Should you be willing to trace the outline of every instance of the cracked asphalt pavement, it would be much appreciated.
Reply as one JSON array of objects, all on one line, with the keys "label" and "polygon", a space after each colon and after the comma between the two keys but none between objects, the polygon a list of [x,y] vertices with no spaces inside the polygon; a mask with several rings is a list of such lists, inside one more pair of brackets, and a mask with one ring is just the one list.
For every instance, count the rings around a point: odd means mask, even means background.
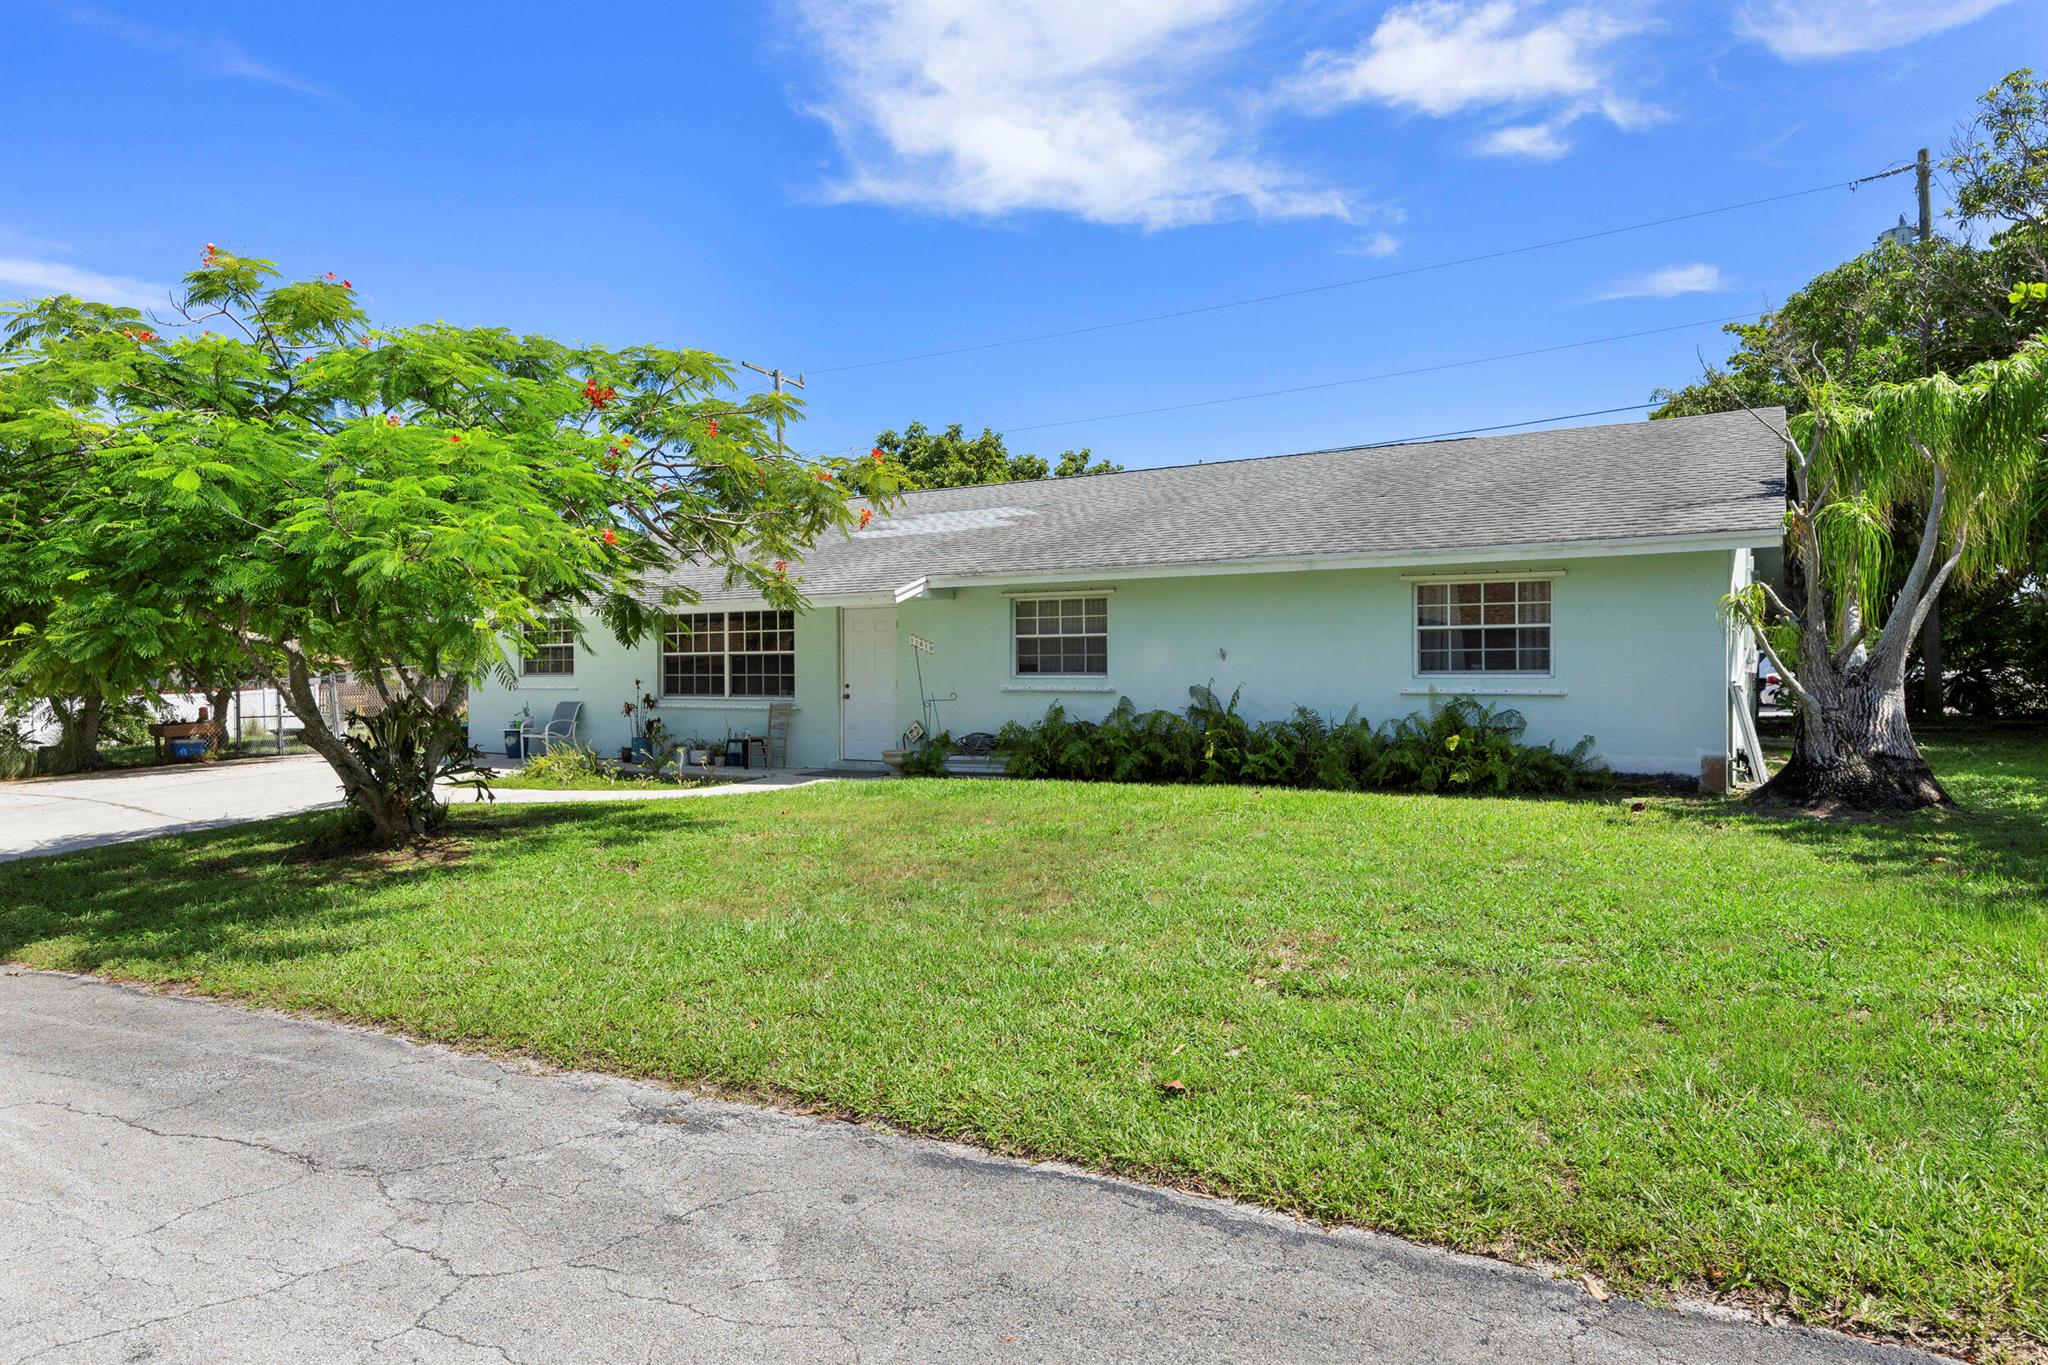
[{"label": "cracked asphalt pavement", "polygon": [[913,1361],[1902,1362],[1933,1358],[1836,1336],[1592,1297],[1575,1282],[1371,1234],[1323,1230],[1273,1214],[859,1127],[704,1099],[618,1078],[542,1072],[362,1031],[61,975],[8,970],[0,987],[0,1361],[513,1361]]}]

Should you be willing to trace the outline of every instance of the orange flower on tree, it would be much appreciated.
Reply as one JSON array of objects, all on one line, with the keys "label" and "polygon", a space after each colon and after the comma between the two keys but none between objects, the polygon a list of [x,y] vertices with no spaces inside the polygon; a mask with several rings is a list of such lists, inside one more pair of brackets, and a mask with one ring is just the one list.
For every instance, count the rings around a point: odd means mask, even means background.
[{"label": "orange flower on tree", "polygon": [[859,517],[859,526],[863,528],[867,527],[871,521],[873,514],[871,509],[865,507],[860,510]]},{"label": "orange flower on tree", "polygon": [[602,537],[604,543],[608,546],[616,546],[619,542],[619,537],[614,529],[607,527],[604,531]]}]

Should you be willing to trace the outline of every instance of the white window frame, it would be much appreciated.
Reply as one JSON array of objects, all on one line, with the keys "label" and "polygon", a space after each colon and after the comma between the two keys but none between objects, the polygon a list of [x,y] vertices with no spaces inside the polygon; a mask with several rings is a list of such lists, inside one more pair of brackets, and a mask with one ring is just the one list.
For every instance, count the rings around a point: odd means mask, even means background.
[{"label": "white window frame", "polygon": [[[575,674],[577,640],[573,621],[567,617],[546,618],[544,629],[527,627],[523,644],[534,647],[531,652],[522,647],[520,675],[522,679],[573,678]],[[535,666],[548,656],[548,651],[566,649],[566,668],[539,668]]]},{"label": "white window frame", "polygon": [[[1096,589],[1087,591],[1006,593],[1010,609],[1006,644],[1011,680],[1023,683],[1068,680],[1100,680],[1109,677],[1110,603],[1112,594],[1108,590]],[[1103,641],[1104,667],[1100,672],[1051,672],[1023,673],[1018,670],[1018,645],[1019,639],[1017,609],[1023,603],[1061,602],[1070,600],[1102,601],[1103,630],[1099,633],[1084,631],[1078,634],[1043,635],[1034,633],[1029,639],[1082,639],[1099,638]]]},{"label": "white window frame", "polygon": [[[731,701],[746,704],[793,700],[796,692],[795,611],[768,608],[744,608],[728,610],[718,609],[672,612],[662,630],[658,655],[659,702]],[[787,693],[734,693],[733,688],[733,659],[787,655],[790,660],[790,687]],[[757,650],[733,648],[735,618],[770,613],[789,619],[786,628],[792,637],[790,649]],[[666,660],[672,657],[719,660],[721,688],[718,692],[670,692]],[[717,651],[671,651],[669,641],[679,622],[688,617],[719,617],[720,647]]]},{"label": "white window frame", "polygon": [[[1557,668],[1556,607],[1559,571],[1403,577],[1410,583],[1411,666],[1416,679],[1482,679],[1505,680],[1555,677]],[[1463,629],[1489,629],[1484,622],[1476,626],[1422,624],[1422,589],[1429,587],[1446,589],[1446,606],[1459,605],[1449,600],[1460,587],[1481,587],[1483,599],[1485,585],[1516,585],[1516,622],[1508,628],[1516,631],[1517,664],[1521,659],[1520,630],[1540,628],[1546,632],[1545,654],[1548,662],[1544,669],[1517,668],[1512,670],[1428,669],[1423,668],[1423,642],[1425,630],[1448,634]],[[1544,622],[1522,621],[1521,584],[1543,582],[1549,590]],[[1503,629],[1503,623],[1495,623],[1490,629]]]}]

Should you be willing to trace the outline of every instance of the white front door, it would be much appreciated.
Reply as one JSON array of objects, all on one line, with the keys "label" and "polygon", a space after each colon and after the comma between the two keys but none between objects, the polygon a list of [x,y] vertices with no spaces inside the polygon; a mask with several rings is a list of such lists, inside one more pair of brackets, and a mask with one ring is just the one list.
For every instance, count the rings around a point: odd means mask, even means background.
[{"label": "white front door", "polygon": [[851,760],[879,760],[884,749],[895,749],[900,736],[896,723],[896,613],[894,608],[842,609],[841,622],[842,757]]}]

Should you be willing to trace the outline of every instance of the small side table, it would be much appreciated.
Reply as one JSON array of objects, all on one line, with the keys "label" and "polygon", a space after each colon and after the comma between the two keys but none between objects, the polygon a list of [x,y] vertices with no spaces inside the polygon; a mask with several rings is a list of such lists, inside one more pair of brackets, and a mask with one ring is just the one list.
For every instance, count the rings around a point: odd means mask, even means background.
[{"label": "small side table", "polygon": [[767,765],[767,747],[765,739],[757,737],[727,739],[724,755],[724,766],[730,768],[735,766],[751,770],[755,765],[753,759],[758,749],[763,768]]}]

